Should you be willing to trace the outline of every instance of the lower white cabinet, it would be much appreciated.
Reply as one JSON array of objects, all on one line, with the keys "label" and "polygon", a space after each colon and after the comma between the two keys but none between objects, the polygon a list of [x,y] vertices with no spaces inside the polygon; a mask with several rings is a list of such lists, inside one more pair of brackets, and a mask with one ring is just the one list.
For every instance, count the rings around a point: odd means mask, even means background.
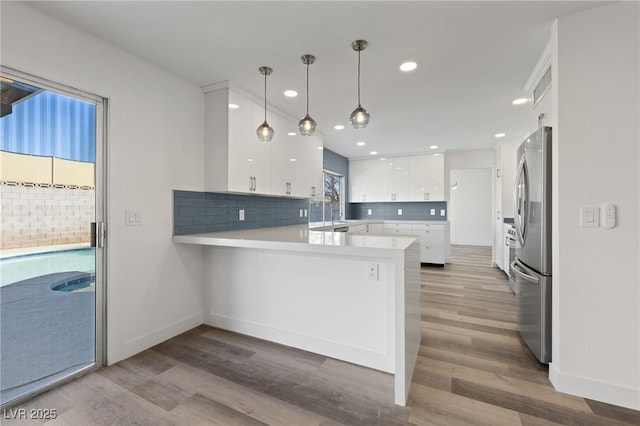
[{"label": "lower white cabinet", "polygon": [[429,222],[415,222],[411,221],[399,222],[384,222],[384,234],[399,234],[416,236],[420,244],[420,263],[445,264],[448,256],[449,248],[449,226],[448,222],[439,223]]}]

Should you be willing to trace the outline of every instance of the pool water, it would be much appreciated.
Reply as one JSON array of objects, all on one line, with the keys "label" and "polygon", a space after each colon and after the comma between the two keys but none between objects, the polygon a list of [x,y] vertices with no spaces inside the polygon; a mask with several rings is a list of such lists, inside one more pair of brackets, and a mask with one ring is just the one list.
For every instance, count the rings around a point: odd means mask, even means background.
[{"label": "pool water", "polygon": [[76,271],[92,273],[95,269],[95,248],[83,248],[78,249],[28,255],[24,255],[1,259],[0,262],[0,287],[27,279],[58,272],[72,271]]}]

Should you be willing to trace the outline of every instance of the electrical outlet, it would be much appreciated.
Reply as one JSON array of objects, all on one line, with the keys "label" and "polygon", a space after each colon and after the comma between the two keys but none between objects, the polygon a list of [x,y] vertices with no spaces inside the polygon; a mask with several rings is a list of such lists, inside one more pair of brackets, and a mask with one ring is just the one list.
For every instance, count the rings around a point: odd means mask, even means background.
[{"label": "electrical outlet", "polygon": [[125,226],[141,226],[142,224],[142,211],[126,210],[125,213]]},{"label": "electrical outlet", "polygon": [[304,209],[304,217],[308,217],[308,209]]},{"label": "electrical outlet", "polygon": [[440,216],[444,217],[446,213],[445,210],[446,209],[441,209],[440,212]]},{"label": "electrical outlet", "polygon": [[372,215],[372,209],[368,209],[367,211],[367,215]]},{"label": "electrical outlet", "polygon": [[436,212],[436,209],[430,209],[430,214],[431,216],[435,216]]},{"label": "electrical outlet", "polygon": [[299,217],[300,217],[302,218],[304,214],[303,209],[299,209]]},{"label": "electrical outlet", "polygon": [[403,213],[402,209],[398,209],[397,212],[397,213],[399,216],[403,214]]},{"label": "electrical outlet", "polygon": [[245,213],[244,209],[240,209],[239,212],[239,221],[244,221],[245,219]]},{"label": "electrical outlet", "polygon": [[373,263],[369,263],[368,266],[368,279],[374,281],[378,281],[379,279],[379,264]]}]

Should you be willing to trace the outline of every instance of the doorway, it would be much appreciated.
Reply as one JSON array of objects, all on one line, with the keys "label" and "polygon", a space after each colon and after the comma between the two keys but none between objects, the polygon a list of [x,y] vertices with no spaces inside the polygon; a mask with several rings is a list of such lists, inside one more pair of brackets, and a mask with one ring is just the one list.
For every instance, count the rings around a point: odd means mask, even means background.
[{"label": "doorway", "polygon": [[492,217],[492,172],[490,168],[477,168],[473,169],[455,169],[450,171],[450,182],[451,186],[449,216],[450,221],[451,243],[459,245],[492,246],[493,237],[492,232],[493,226]]},{"label": "doorway", "polygon": [[3,67],[0,77],[2,108],[0,120],[0,181],[2,237],[0,248],[0,404],[4,408],[103,365],[104,355],[105,251],[104,247],[105,193],[105,143],[106,101],[102,98]]}]

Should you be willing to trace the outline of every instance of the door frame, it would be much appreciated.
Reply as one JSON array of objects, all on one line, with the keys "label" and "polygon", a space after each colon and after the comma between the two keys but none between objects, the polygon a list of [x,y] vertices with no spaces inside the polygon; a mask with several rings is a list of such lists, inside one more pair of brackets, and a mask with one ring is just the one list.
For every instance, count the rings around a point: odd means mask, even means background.
[{"label": "door frame", "polygon": [[89,93],[83,90],[52,81],[2,65],[0,71],[2,75],[40,88],[66,96],[77,98],[95,104],[96,151],[95,170],[95,216],[94,220],[98,223],[102,222],[105,231],[102,239],[103,243],[101,247],[96,247],[95,258],[95,358],[94,364],[81,369],[39,389],[35,390],[2,405],[2,409],[19,404],[37,395],[106,365],[107,343],[107,265],[108,255],[106,234],[108,195],[108,143],[109,103],[107,98]]}]

